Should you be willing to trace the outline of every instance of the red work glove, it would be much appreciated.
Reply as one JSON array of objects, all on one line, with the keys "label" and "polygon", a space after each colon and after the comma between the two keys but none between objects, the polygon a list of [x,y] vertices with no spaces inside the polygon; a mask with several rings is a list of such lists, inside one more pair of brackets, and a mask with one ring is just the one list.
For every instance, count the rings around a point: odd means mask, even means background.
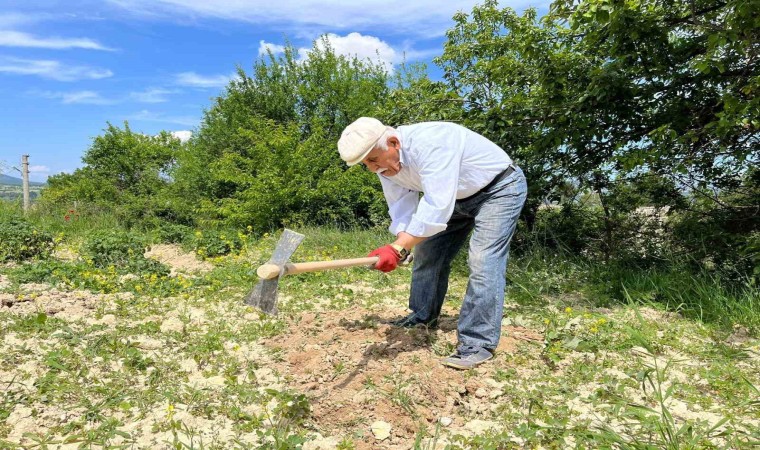
[{"label": "red work glove", "polygon": [[378,256],[379,260],[374,266],[375,269],[385,272],[390,272],[397,268],[398,264],[401,260],[401,254],[389,244],[378,248],[371,252],[368,256]]}]

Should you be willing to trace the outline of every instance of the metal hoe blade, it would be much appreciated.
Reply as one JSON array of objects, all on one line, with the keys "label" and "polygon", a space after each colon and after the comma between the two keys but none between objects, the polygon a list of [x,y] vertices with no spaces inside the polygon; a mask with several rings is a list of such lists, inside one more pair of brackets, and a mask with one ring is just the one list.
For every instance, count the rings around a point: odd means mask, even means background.
[{"label": "metal hoe blade", "polygon": [[[273,315],[277,315],[277,298],[279,277],[267,280],[261,280],[245,298],[245,303],[255,307],[265,313]],[[303,240],[305,236],[288,229],[285,229],[275,248],[274,252],[268,263],[282,266],[287,262]]]}]

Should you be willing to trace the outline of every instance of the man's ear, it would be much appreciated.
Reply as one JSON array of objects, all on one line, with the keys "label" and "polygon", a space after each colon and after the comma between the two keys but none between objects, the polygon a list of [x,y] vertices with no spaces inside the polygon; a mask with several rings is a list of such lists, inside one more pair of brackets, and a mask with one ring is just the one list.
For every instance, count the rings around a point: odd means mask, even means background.
[{"label": "man's ear", "polygon": [[399,148],[400,148],[400,142],[397,137],[393,136],[390,136],[387,141],[388,147]]}]

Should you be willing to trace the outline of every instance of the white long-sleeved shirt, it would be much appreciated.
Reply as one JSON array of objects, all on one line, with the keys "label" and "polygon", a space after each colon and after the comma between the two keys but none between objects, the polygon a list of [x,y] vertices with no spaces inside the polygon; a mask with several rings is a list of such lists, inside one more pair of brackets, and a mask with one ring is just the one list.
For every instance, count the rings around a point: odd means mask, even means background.
[{"label": "white long-sleeved shirt", "polygon": [[379,175],[391,219],[390,232],[396,235],[403,231],[417,237],[428,237],[446,229],[447,223],[453,212],[455,201],[473,195],[489,183],[513,162],[505,151],[486,138],[462,126],[446,122],[426,122],[397,128],[401,143],[400,155],[401,171],[392,177]]}]

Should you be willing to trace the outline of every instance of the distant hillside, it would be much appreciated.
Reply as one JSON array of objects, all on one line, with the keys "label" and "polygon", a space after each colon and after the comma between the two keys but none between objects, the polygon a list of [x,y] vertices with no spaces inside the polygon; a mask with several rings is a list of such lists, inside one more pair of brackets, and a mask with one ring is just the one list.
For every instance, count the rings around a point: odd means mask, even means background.
[{"label": "distant hillside", "polygon": [[[0,185],[4,185],[21,186],[22,184],[22,180],[23,179],[3,174],[0,174]],[[30,186],[44,186],[46,183],[38,182],[30,182]]]}]

